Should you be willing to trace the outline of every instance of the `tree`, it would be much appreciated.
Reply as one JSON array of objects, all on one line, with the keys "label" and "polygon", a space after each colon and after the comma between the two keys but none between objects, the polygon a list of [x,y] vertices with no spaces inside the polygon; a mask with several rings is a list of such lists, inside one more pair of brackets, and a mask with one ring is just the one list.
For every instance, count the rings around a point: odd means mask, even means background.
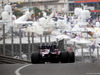
[{"label": "tree", "polygon": [[23,15],[23,11],[22,13],[18,8],[17,10],[15,9],[13,13],[16,17],[22,16]]},{"label": "tree", "polygon": [[39,17],[43,17],[42,9],[41,11],[38,7],[34,7],[33,9],[34,13],[34,15]]},{"label": "tree", "polygon": [[47,14],[48,15],[52,14],[51,13],[51,9],[47,9],[45,10],[44,10]]}]

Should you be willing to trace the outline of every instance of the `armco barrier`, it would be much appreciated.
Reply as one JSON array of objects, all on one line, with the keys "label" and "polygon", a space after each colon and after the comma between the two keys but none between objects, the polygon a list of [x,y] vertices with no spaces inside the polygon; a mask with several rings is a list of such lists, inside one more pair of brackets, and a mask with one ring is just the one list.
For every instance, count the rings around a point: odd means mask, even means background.
[{"label": "armco barrier", "polygon": [[7,56],[0,55],[0,64],[5,64],[3,63],[11,64],[22,63],[20,64],[30,63],[32,62],[28,61],[27,61],[19,59],[12,58]]}]

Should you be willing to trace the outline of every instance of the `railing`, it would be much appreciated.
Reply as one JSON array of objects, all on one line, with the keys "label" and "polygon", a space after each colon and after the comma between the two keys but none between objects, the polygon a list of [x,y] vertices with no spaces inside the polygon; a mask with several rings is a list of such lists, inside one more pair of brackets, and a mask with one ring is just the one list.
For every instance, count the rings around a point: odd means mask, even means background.
[{"label": "railing", "polygon": [[[95,47],[95,49],[94,50],[92,48],[82,48],[80,49],[80,52],[77,52],[77,49],[76,49],[75,55],[76,55],[76,62],[79,62],[82,61],[82,62],[100,62],[100,48],[99,47]],[[87,49],[85,50],[85,49]],[[87,51],[86,51],[87,50]],[[77,53],[76,53],[77,52]]]}]

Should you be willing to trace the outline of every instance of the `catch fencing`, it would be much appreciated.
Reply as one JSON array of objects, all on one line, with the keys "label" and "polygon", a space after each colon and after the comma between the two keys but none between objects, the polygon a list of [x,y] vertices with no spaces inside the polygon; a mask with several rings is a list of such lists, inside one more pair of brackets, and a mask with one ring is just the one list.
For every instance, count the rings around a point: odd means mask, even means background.
[{"label": "catch fencing", "polygon": [[[6,56],[10,56],[8,57],[14,58],[15,56],[19,56],[21,60],[22,54],[22,52],[28,56],[28,61],[32,60],[31,59],[31,53],[35,51],[38,51],[41,44],[42,45],[46,45],[53,44],[53,43],[58,45],[59,49],[59,50],[63,51],[68,50],[67,47],[68,46],[70,45],[66,44],[66,41],[64,40],[59,41],[57,40],[53,42],[50,41],[50,36],[46,34],[47,35],[43,35],[46,37],[42,38],[39,34],[40,38],[40,43],[34,43],[34,37],[36,37],[34,33],[27,32],[27,36],[24,36],[23,38],[23,32],[20,28],[19,31],[20,32],[14,32],[13,27],[11,27],[11,30],[9,34],[11,34],[10,38],[11,43],[5,43],[6,41],[5,42],[6,38],[6,34],[8,33],[5,33],[5,25],[3,25],[3,37],[1,41],[3,41],[3,43],[0,43],[0,54]],[[88,46],[87,51],[88,49],[87,55],[85,51],[84,53],[84,49],[82,45],[78,56],[77,48],[78,49],[75,44],[76,43],[73,43],[74,47],[75,57],[76,62],[88,62],[86,61],[93,62],[99,62],[100,60],[100,50],[99,52],[100,48],[99,47],[95,47],[95,50],[97,50],[93,52],[92,48],[89,48]],[[22,43],[22,39],[25,38],[27,38],[27,43]],[[14,38],[18,38],[19,42],[18,43],[14,43]],[[45,39],[45,41],[43,44],[42,39]],[[46,38],[49,37],[49,39]],[[49,40],[49,42],[46,41]]]}]

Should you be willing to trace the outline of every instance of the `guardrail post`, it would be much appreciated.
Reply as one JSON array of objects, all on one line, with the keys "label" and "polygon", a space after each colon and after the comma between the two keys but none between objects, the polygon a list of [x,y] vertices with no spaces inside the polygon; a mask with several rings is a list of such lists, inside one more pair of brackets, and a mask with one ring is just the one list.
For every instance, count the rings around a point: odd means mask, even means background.
[{"label": "guardrail post", "polygon": [[6,55],[5,50],[5,23],[3,26],[3,55]]},{"label": "guardrail post", "polygon": [[32,31],[32,52],[34,52],[34,33]]},{"label": "guardrail post", "polygon": [[29,61],[31,56],[30,51],[30,32],[28,32],[28,51]]},{"label": "guardrail post", "polygon": [[12,49],[11,54],[12,58],[14,55],[14,49],[13,45],[14,47],[13,40],[13,27],[11,27],[11,34],[12,32],[11,40],[12,44],[11,42],[11,51]]},{"label": "guardrail post", "polygon": [[22,58],[22,44],[21,33],[21,29],[19,29],[19,35],[20,47],[20,58]]}]

